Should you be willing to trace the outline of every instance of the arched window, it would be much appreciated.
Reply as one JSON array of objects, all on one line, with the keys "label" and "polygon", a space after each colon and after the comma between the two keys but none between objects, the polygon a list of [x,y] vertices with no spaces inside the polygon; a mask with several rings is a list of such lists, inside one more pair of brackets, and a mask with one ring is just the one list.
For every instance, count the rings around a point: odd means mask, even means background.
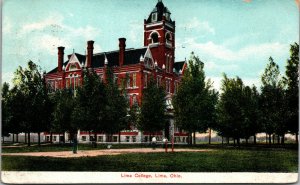
[{"label": "arched window", "polygon": [[154,32],[151,34],[151,37],[152,43],[158,43],[159,39],[158,38],[158,33]]},{"label": "arched window", "polygon": [[171,41],[172,40],[171,35],[168,31],[166,34],[166,39],[167,41]]}]

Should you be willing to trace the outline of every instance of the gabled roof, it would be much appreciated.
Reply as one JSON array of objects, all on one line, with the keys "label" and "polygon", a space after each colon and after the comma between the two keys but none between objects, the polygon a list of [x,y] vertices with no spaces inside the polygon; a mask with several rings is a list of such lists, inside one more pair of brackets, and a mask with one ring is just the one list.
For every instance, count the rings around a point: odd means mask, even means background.
[{"label": "gabled roof", "polygon": [[173,67],[175,68],[175,72],[178,73],[179,73],[180,70],[184,70],[181,68],[183,68],[185,61],[181,61],[179,62],[175,62]]},{"label": "gabled roof", "polygon": [[[114,50],[116,51],[105,52],[99,53],[95,53],[92,58],[92,66],[90,67],[95,68],[104,67],[105,57],[106,55],[108,62],[108,66],[118,66],[119,64],[119,50]],[[125,60],[123,65],[129,65],[136,64],[140,62],[140,57],[145,55],[147,48],[146,47],[135,49],[130,48],[125,50]],[[83,63],[85,67],[86,59],[86,57],[87,56],[76,53],[75,54],[77,58],[81,65]],[[57,71],[57,67],[55,68],[46,74],[56,73]],[[71,60],[68,60],[62,65],[67,66],[68,62]]]}]

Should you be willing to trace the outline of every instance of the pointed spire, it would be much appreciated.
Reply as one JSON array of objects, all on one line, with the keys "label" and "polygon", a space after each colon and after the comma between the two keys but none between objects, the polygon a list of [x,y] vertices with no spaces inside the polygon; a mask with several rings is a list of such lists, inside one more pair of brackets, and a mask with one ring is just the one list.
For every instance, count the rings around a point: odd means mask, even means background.
[{"label": "pointed spire", "polygon": [[75,52],[74,47],[73,49],[73,55]]},{"label": "pointed spire", "polygon": [[155,61],[155,66],[159,65],[158,64],[156,60]]},{"label": "pointed spire", "polygon": [[162,69],[165,69],[165,64],[163,64]]},{"label": "pointed spire", "polygon": [[105,58],[104,64],[107,65],[108,65],[108,60],[106,56],[106,54],[104,54]]},{"label": "pointed spire", "polygon": [[143,55],[141,55],[140,60],[141,62],[145,60],[144,59]]}]

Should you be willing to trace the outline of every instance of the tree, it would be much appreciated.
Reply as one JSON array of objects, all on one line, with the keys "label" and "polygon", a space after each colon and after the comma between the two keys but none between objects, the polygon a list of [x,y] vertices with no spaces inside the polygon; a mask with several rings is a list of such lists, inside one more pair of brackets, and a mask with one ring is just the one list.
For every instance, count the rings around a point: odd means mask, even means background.
[{"label": "tree", "polygon": [[298,126],[299,120],[299,108],[298,106],[299,92],[299,46],[297,43],[295,43],[291,45],[290,52],[290,57],[287,61],[286,70],[284,81],[285,85],[287,86],[286,93],[286,101],[288,109],[287,123],[288,129],[291,133],[295,135],[296,141],[298,144],[298,134],[299,130]]},{"label": "tree", "polygon": [[8,83],[4,83],[2,86],[2,97],[1,101],[2,109],[2,133],[3,141],[4,143],[4,138],[5,136],[8,137],[10,132],[11,132],[10,123],[11,115],[10,110],[11,108],[9,102],[9,96],[10,92],[9,89],[9,85]]},{"label": "tree", "polygon": [[[72,123],[72,114],[74,107],[74,98],[71,90],[69,89],[62,89],[64,90],[60,90],[56,91],[52,98],[53,98],[54,106],[52,114],[53,120],[51,131],[61,133],[69,132],[71,134],[75,133],[77,130]],[[63,141],[65,142],[65,137]]]},{"label": "tree", "polygon": [[[27,66],[24,70],[20,65],[14,74],[14,83],[15,87],[13,89],[16,99],[20,100],[20,102],[13,101],[19,107],[13,107],[20,111],[22,115],[18,115],[21,114],[16,112],[17,116],[16,116],[19,120],[22,126],[24,132],[28,134],[28,146],[30,146],[30,132],[38,132],[38,143],[40,146],[40,133],[48,128],[47,124],[49,123],[51,112],[49,109],[49,100],[44,81],[41,71],[40,67],[31,61],[29,61]],[[22,104],[19,103],[22,102]]]},{"label": "tree", "polygon": [[153,134],[156,132],[163,130],[165,127],[166,122],[167,122],[165,113],[166,111],[166,99],[165,101],[166,94],[164,88],[161,86],[157,86],[157,85],[153,78],[150,78],[147,88],[144,88],[143,91],[142,101],[140,110],[140,114],[138,124],[138,128],[143,131],[147,131],[151,133],[149,134]]},{"label": "tree", "polygon": [[239,77],[231,79],[224,74],[224,79],[222,80],[222,84],[221,88],[222,94],[220,95],[220,99],[217,106],[218,124],[217,129],[218,133],[222,136],[229,137],[233,137],[234,141],[237,140],[238,145],[240,144],[239,140],[243,137],[243,132],[242,134],[244,120],[243,111],[243,104],[244,99],[243,92],[244,86],[242,81]]},{"label": "tree", "polygon": [[261,92],[260,104],[262,116],[263,129],[269,136],[269,145],[271,142],[271,134],[276,133],[284,138],[284,134],[285,134],[287,130],[285,120],[286,108],[284,105],[284,92],[282,80],[280,76],[279,66],[274,62],[272,57],[269,58],[269,63],[266,68],[261,78],[262,83]]},{"label": "tree", "polygon": [[258,102],[259,98],[259,94],[255,86],[254,85],[251,89],[248,85],[243,88],[243,95],[242,114],[243,118],[242,129],[243,136],[246,140],[246,144],[247,143],[250,136],[254,136],[254,143],[256,143],[256,133],[260,132],[259,117],[259,107]]},{"label": "tree", "polygon": [[[212,89],[212,85],[209,79],[207,82],[205,79],[204,67],[204,63],[197,57],[192,53],[187,70],[184,71],[184,75],[180,84],[177,92],[173,99],[173,103],[175,112],[175,119],[178,126],[183,129],[189,132],[190,137],[191,139],[191,134],[194,133],[194,144],[195,142],[195,132],[205,132],[209,127],[212,128],[214,122],[215,112],[215,107],[217,100],[217,93]],[[192,143],[190,138],[190,145]]]},{"label": "tree", "polygon": [[86,70],[83,73],[83,79],[82,86],[77,88],[76,93],[74,110],[71,117],[73,125],[72,128],[75,128],[90,132],[93,131],[95,135],[94,134],[95,140],[97,137],[97,132],[102,132],[104,129],[104,123],[103,119],[104,111],[104,107],[106,102],[104,85],[101,81],[98,75],[94,71]]},{"label": "tree", "polygon": [[106,72],[105,94],[105,99],[106,99],[104,108],[103,117],[104,123],[103,127],[103,131],[108,134],[109,138],[108,136],[109,142],[111,140],[111,136],[116,133],[119,133],[119,142],[120,140],[120,131],[126,128],[128,128],[128,121],[127,117],[128,111],[129,106],[126,97],[126,93],[124,88],[120,89],[119,88],[117,83],[114,78],[113,72],[113,68],[107,67]]}]

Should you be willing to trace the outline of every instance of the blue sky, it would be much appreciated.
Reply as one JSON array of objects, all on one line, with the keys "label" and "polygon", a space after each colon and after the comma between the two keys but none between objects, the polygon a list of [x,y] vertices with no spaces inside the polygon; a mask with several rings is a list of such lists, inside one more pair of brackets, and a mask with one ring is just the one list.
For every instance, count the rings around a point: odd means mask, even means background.
[{"label": "blue sky", "polygon": [[[205,63],[206,76],[214,81],[215,88],[219,89],[223,71],[230,77],[240,76],[247,85],[255,84],[259,87],[260,77],[271,55],[278,64],[283,75],[285,69],[286,61],[289,56],[289,44],[299,41],[299,11],[294,0],[194,0],[162,0],[171,12],[171,18],[176,21],[176,61],[187,59],[192,51]],[[19,65],[25,66],[29,59],[40,65],[42,69],[48,71],[57,66],[57,46],[64,46],[66,55],[75,52],[85,54],[86,41],[95,40],[95,52],[109,51],[118,49],[118,38],[123,37],[127,38],[126,44],[128,48],[138,48],[143,46],[143,21],[149,14],[156,4],[158,0],[50,0],[5,0],[3,4],[2,36],[3,40],[2,55],[2,81],[11,82],[14,72]]]}]

